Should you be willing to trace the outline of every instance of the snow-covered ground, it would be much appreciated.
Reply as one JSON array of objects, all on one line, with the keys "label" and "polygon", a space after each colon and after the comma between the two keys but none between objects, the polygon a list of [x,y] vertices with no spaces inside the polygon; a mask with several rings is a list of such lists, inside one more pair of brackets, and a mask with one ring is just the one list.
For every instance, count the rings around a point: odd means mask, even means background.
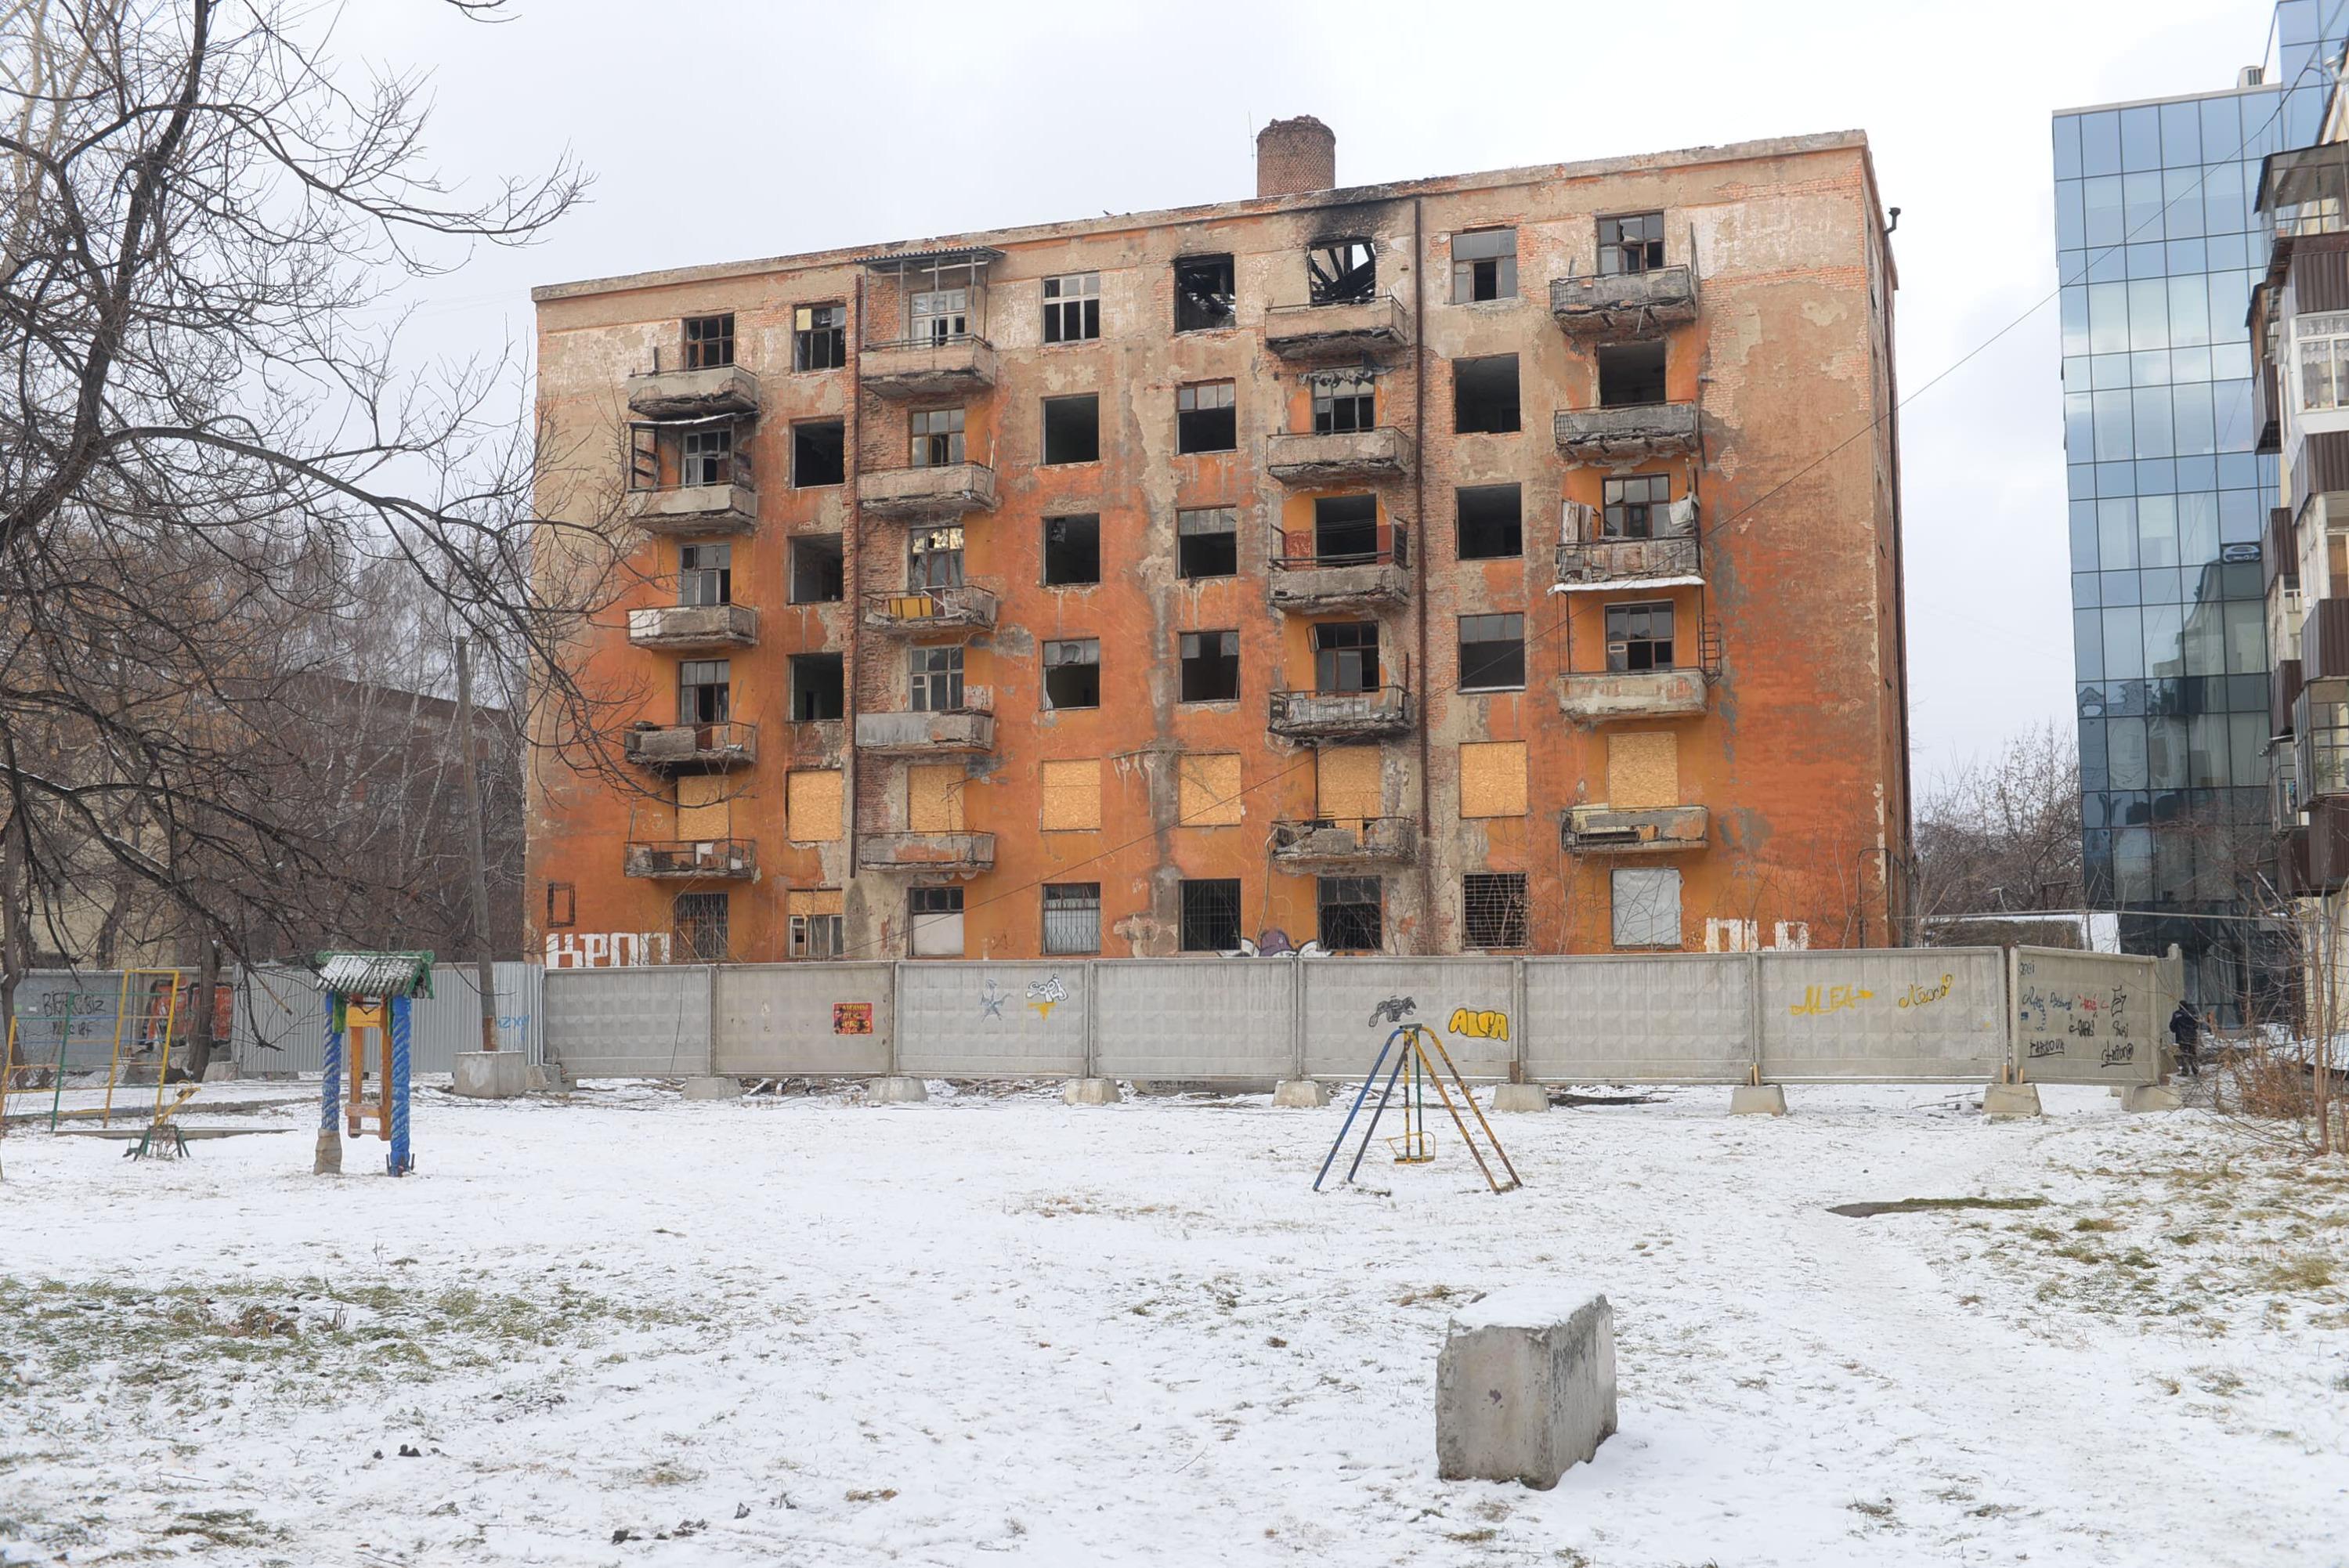
[{"label": "snow-covered ground", "polygon": [[[419,1095],[415,1179],[386,1179],[375,1142],[349,1146],[341,1179],[312,1178],[310,1109],[285,1085],[283,1107],[213,1121],[283,1132],[201,1143],[185,1161],[126,1161],[119,1144],[12,1129],[0,1159],[0,1561],[83,1563],[183,1555],[233,1564],[1529,1563],[1583,1566],[1998,1563],[2323,1565],[2349,1562],[2349,1175],[2280,1157],[2203,1112],[2124,1118],[2101,1092],[2053,1091],[2044,1123],[1990,1125],[1919,1088],[1794,1089],[1785,1120],[1724,1117],[1725,1090],[1679,1090],[1657,1104],[1498,1119],[1526,1190],[1490,1194],[1444,1125],[1433,1167],[1365,1167],[1365,1191],[1314,1195],[1311,1176],[1344,1110],[1275,1111],[1262,1099],[1136,1099],[1116,1108],[1066,1109],[1047,1090],[869,1109],[856,1093],[695,1104],[647,1085],[500,1106]],[[1617,1311],[1622,1431],[1549,1492],[1434,1478],[1432,1380],[1449,1305],[1500,1286],[1565,1278],[1604,1288]],[[2043,1206],[1838,1217],[1828,1204],[1906,1198],[2044,1198]]]}]

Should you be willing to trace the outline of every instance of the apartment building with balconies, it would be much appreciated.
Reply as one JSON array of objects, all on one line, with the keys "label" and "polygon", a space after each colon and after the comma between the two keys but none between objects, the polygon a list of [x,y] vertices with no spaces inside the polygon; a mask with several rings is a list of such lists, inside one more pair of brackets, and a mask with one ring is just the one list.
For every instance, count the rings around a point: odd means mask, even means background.
[{"label": "apartment building with balconies", "polygon": [[[531,908],[549,961],[1174,954],[1319,942],[1334,952],[1592,952],[1888,943],[1902,929],[1909,804],[1889,249],[1865,137],[1849,133],[1338,189],[1333,137],[1309,118],[1266,129],[1253,200],[552,286],[536,291],[545,515],[602,531],[627,558],[626,590],[568,649],[569,675],[625,711],[616,770],[543,748],[532,774]],[[585,559],[550,528],[539,569],[561,574]]]}]

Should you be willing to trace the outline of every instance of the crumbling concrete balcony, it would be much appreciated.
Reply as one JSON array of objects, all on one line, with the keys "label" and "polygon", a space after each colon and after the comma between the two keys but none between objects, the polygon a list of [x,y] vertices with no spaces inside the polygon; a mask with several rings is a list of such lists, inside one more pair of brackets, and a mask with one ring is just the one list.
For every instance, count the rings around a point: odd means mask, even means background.
[{"label": "crumbling concrete balcony", "polygon": [[878,832],[859,835],[856,841],[858,868],[864,872],[978,872],[994,869],[997,836],[985,832]]},{"label": "crumbling concrete balcony", "polygon": [[883,398],[900,399],[967,396],[995,387],[998,375],[998,355],[989,342],[974,335],[966,334],[942,338],[918,338],[867,346],[856,356],[861,387]]},{"label": "crumbling concrete balcony", "polygon": [[1293,304],[1270,307],[1265,315],[1265,346],[1277,356],[1296,364],[1356,361],[1367,356],[1375,358],[1410,345],[1410,315],[1401,301],[1386,294],[1362,301],[1319,304]]},{"label": "crumbling concrete balcony", "polygon": [[757,874],[757,855],[755,841],[732,839],[632,841],[626,844],[625,875],[630,878],[673,879],[750,879]]},{"label": "crumbling concrete balcony", "polygon": [[883,633],[918,634],[955,629],[986,629],[996,625],[998,607],[997,595],[985,589],[968,584],[951,587],[870,592],[863,596],[863,620],[865,626]]},{"label": "crumbling concrete balcony", "polygon": [[965,463],[864,471],[857,478],[858,508],[868,516],[918,521],[957,517],[973,511],[991,511],[997,506],[997,484],[995,471],[985,464]]},{"label": "crumbling concrete balcony", "polygon": [[1694,270],[1684,264],[1612,275],[1558,278],[1551,283],[1551,313],[1562,330],[1569,335],[1618,341],[1650,336],[1666,328],[1695,321],[1700,310]]},{"label": "crumbling concrete balcony", "polygon": [[1568,675],[1557,678],[1557,693],[1560,709],[1568,717],[1589,723],[1701,715],[1706,711],[1709,682],[1702,668],[1689,667],[1631,672]]},{"label": "crumbling concrete balcony", "polygon": [[757,754],[755,725],[725,722],[714,724],[656,726],[647,724],[626,732],[624,751],[628,762],[664,774],[724,772],[753,763]]},{"label": "crumbling concrete balcony", "polygon": [[1609,589],[1633,585],[1669,586],[1702,583],[1702,553],[1695,534],[1644,539],[1604,539],[1566,542],[1556,546],[1556,568],[1559,586],[1568,591]]},{"label": "crumbling concrete balcony", "polygon": [[629,411],[641,419],[662,422],[699,420],[727,416],[756,415],[761,408],[761,388],[756,376],[740,365],[688,369],[661,369],[631,375],[626,382]]},{"label": "crumbling concrete balcony", "polygon": [[1346,548],[1340,540],[1322,538],[1311,530],[1283,531],[1276,535],[1278,545],[1268,577],[1268,601],[1274,608],[1295,613],[1312,613],[1339,608],[1401,603],[1408,599],[1411,584],[1408,528],[1401,524],[1381,524],[1360,540],[1361,549]]},{"label": "crumbling concrete balcony", "polygon": [[1367,690],[1331,692],[1276,690],[1269,695],[1268,730],[1277,736],[1303,740],[1343,740],[1380,738],[1408,734],[1413,723],[1413,707],[1407,689],[1392,686]]},{"label": "crumbling concrete balcony", "polygon": [[672,535],[748,532],[755,528],[758,519],[758,494],[751,485],[740,482],[632,489],[626,492],[626,516],[638,527],[651,532]]},{"label": "crumbling concrete balcony", "polygon": [[1283,483],[1299,488],[1319,488],[1357,481],[1373,482],[1403,478],[1410,472],[1411,448],[1400,430],[1388,426],[1371,429],[1331,433],[1278,433],[1267,437],[1266,469]]},{"label": "crumbling concrete balcony", "polygon": [[714,650],[755,645],[758,636],[758,612],[750,606],[729,603],[704,605],[669,605],[631,610],[628,614],[628,642],[637,647],[679,651]]},{"label": "crumbling concrete balcony", "polygon": [[1409,861],[1416,857],[1419,842],[1416,821],[1405,817],[1382,817],[1364,819],[1314,819],[1277,820],[1273,825],[1272,851],[1275,864],[1301,868],[1329,868]]},{"label": "crumbling concrete balcony", "polygon": [[995,722],[993,713],[968,708],[939,712],[911,711],[859,713],[854,719],[854,745],[867,754],[912,756],[937,753],[984,753],[994,749]]},{"label": "crumbling concrete balcony", "polygon": [[1675,852],[1702,849],[1708,841],[1709,816],[1706,807],[1694,805],[1617,810],[1602,803],[1571,808],[1561,830],[1561,846],[1569,852],[1587,855],[1631,855]]},{"label": "crumbling concrete balcony", "polygon": [[1559,410],[1555,415],[1555,440],[1563,456],[1572,464],[1632,465],[1662,457],[1694,454],[1698,445],[1699,412],[1694,401]]}]

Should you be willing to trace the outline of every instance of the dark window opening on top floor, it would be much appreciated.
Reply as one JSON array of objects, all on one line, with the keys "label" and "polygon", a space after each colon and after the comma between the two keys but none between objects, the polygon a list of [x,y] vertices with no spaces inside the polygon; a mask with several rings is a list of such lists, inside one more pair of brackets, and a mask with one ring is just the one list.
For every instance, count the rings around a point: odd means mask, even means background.
[{"label": "dark window opening on top floor", "polygon": [[1042,405],[1042,463],[1065,464],[1097,461],[1100,454],[1097,394],[1045,398]]},{"label": "dark window opening on top floor", "polygon": [[1100,583],[1100,520],[1097,514],[1045,518],[1043,524],[1043,583],[1050,586],[1089,585]]},{"label": "dark window opening on top floor", "polygon": [[1174,261],[1175,328],[1177,332],[1229,328],[1236,321],[1233,257],[1226,254],[1184,257]]},{"label": "dark window opening on top floor", "polygon": [[1520,557],[1523,553],[1522,501],[1520,485],[1510,484],[1460,488],[1456,492],[1457,518],[1457,552],[1461,559],[1493,559]]},{"label": "dark window opening on top floor", "polygon": [[841,368],[846,365],[846,309],[842,304],[802,305],[794,310],[793,369],[803,372]]},{"label": "dark window opening on top floor", "polygon": [[1516,255],[1516,232],[1513,229],[1495,229],[1460,233],[1452,240],[1454,303],[1473,303],[1512,299],[1517,296]]},{"label": "dark window opening on top floor", "polygon": [[792,425],[792,484],[797,489],[843,484],[845,476],[844,421],[832,419],[799,422]]},{"label": "dark window opening on top floor", "polygon": [[1339,239],[1318,242],[1308,253],[1309,303],[1314,305],[1360,303],[1372,299],[1375,290],[1375,259],[1371,242],[1362,239]]},{"label": "dark window opening on top floor", "polygon": [[686,318],[682,322],[686,368],[706,368],[730,366],[735,362],[735,346],[734,315],[728,314]]},{"label": "dark window opening on top floor", "polygon": [[843,718],[844,715],[844,677],[843,656],[839,654],[794,655],[791,660],[792,693],[792,717],[798,723]]},{"label": "dark window opening on top floor", "polygon": [[1599,273],[1604,276],[1640,273],[1664,266],[1663,213],[1658,211],[1599,219],[1598,228]]},{"label": "dark window opening on top floor", "polygon": [[1520,429],[1517,356],[1508,355],[1453,361],[1456,433],[1508,433]]},{"label": "dark window opening on top floor", "polygon": [[1608,407],[1659,404],[1666,399],[1666,360],[1665,345],[1660,343],[1609,345],[1598,348],[1599,407]]}]

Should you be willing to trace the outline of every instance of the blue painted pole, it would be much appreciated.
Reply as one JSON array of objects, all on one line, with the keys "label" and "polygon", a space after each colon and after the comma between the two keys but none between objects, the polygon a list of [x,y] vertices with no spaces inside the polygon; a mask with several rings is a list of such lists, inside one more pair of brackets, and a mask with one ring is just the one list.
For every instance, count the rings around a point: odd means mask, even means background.
[{"label": "blue painted pole", "polygon": [[341,1168],[341,1140],[338,1121],[345,1017],[343,1000],[338,997],[328,997],[323,1049],[320,1112],[321,1120],[314,1155],[314,1175],[338,1174]]},{"label": "blue painted pole", "polygon": [[1371,1068],[1316,1179],[1312,1190],[1319,1191],[1349,1134],[1350,1128],[1385,1063],[1388,1052],[1392,1047],[1394,1037],[1390,1036]]},{"label": "blue painted pole", "polygon": [[411,998],[402,996],[391,999],[391,1062],[390,1067],[391,1134],[388,1167],[391,1175],[403,1176],[414,1169],[409,1140]]}]

